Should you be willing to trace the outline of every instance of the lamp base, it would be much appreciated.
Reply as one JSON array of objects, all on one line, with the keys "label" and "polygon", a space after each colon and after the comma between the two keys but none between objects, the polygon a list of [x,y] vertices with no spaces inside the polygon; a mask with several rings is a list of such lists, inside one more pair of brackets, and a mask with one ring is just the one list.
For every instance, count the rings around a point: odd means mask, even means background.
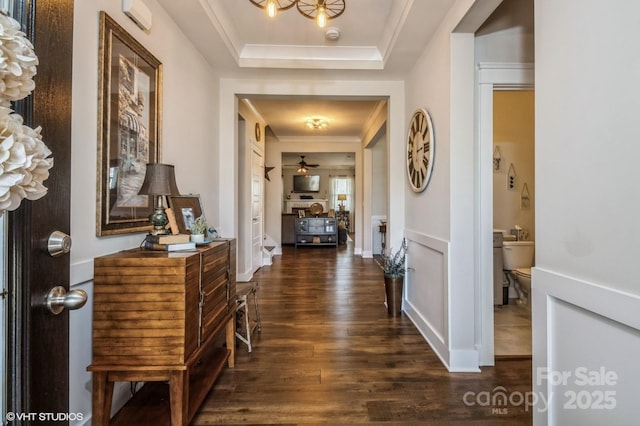
[{"label": "lamp base", "polygon": [[150,233],[153,235],[160,235],[167,234],[166,226],[169,222],[163,206],[157,206],[156,209],[152,215],[150,215],[149,219],[151,223],[154,227]]},{"label": "lamp base", "polygon": [[159,229],[155,228],[150,231],[150,235],[166,235],[168,234],[167,230],[163,228]]}]

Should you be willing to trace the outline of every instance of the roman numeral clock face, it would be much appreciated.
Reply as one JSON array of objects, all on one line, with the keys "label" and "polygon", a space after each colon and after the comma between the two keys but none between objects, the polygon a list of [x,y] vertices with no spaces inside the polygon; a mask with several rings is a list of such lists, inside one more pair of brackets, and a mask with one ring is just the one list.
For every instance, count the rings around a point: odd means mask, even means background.
[{"label": "roman numeral clock face", "polygon": [[434,141],[432,121],[429,115],[425,110],[420,108],[415,111],[410,121],[407,139],[407,173],[411,188],[415,192],[423,192],[429,181],[431,175],[433,164]]}]

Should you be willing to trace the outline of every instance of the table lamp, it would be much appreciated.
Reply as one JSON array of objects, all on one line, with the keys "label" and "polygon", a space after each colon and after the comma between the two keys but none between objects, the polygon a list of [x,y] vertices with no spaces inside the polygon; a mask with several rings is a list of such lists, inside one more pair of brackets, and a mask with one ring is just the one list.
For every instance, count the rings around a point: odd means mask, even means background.
[{"label": "table lamp", "polygon": [[155,211],[150,215],[149,220],[153,226],[152,235],[159,235],[167,233],[165,228],[168,222],[168,220],[163,202],[163,197],[170,195],[180,195],[175,180],[175,173],[173,165],[156,163],[150,163],[146,165],[146,172],[143,184],[138,193],[142,195],[157,196]]},{"label": "table lamp", "polygon": [[340,211],[344,211],[345,209],[344,203],[343,202],[347,200],[347,195],[345,194],[338,194],[337,199],[342,202],[339,206]]}]

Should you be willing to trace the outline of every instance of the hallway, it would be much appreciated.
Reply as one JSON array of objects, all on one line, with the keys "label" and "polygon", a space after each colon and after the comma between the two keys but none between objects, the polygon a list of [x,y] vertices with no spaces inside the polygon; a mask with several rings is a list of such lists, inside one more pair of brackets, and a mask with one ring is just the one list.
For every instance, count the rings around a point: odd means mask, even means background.
[{"label": "hallway", "polygon": [[[468,392],[491,392],[498,386],[505,387],[507,394],[531,391],[531,360],[502,360],[497,367],[485,367],[481,373],[448,373],[408,318],[388,318],[384,303],[384,288],[381,270],[372,260],[353,255],[352,244],[336,248],[312,247],[299,248],[285,247],[282,256],[275,257],[273,265],[260,268],[253,279],[258,282],[262,332],[254,334],[253,351],[249,354],[244,343],[236,348],[236,369],[225,369],[194,419],[192,425],[227,424],[377,423],[381,422],[433,424],[442,423],[531,424],[531,409],[511,406],[497,411],[492,407],[463,403],[463,396]],[[467,400],[476,401],[474,396]]]}]

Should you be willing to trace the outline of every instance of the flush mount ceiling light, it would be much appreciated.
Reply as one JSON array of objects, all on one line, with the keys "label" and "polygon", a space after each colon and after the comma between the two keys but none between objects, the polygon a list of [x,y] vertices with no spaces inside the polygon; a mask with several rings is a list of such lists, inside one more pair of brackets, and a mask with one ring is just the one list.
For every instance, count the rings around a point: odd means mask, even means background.
[{"label": "flush mount ceiling light", "polygon": [[333,19],[341,15],[345,9],[345,0],[248,0],[253,4],[265,10],[270,17],[274,17],[278,11],[286,10],[296,5],[299,12],[307,18],[316,20],[319,27],[324,28],[328,20]]},{"label": "flush mount ceiling light", "polygon": [[309,118],[305,120],[305,124],[309,129],[316,130],[323,130],[327,128],[328,126],[328,122],[326,119],[322,118]]}]

